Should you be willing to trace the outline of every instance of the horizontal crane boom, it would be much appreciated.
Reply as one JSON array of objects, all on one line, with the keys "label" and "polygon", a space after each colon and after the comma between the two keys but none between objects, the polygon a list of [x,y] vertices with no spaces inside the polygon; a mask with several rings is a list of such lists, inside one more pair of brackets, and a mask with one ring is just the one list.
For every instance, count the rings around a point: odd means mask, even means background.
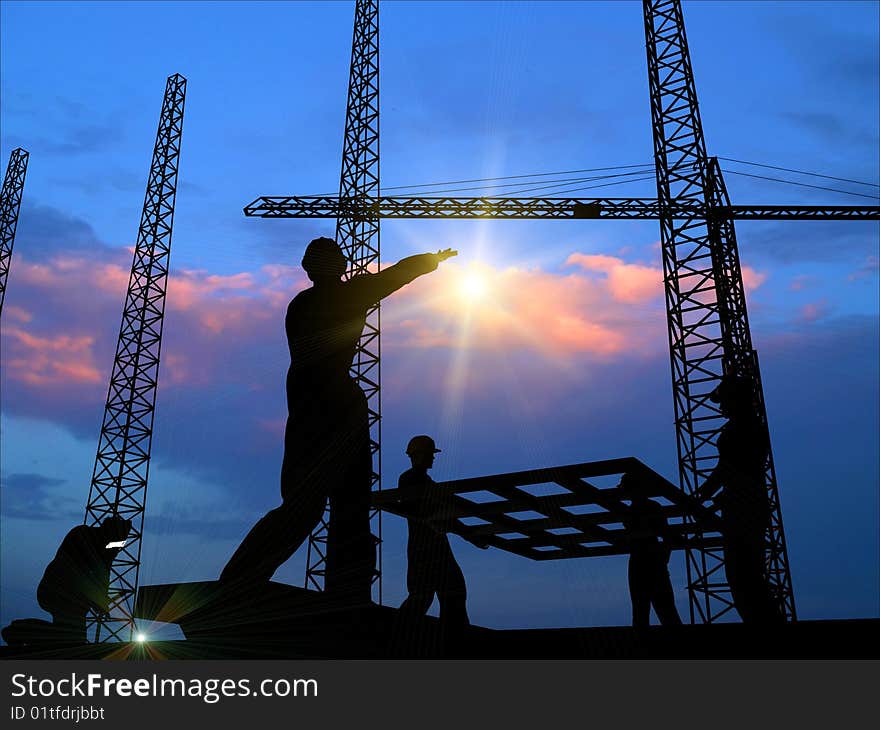
[{"label": "horizontal crane boom", "polygon": [[392,197],[341,199],[334,196],[263,196],[243,208],[246,216],[269,218],[383,218],[412,219],[416,218],[457,219],[489,218],[506,219],[659,219],[662,214],[743,220],[880,220],[880,206],[846,206],[744,205],[708,207],[687,201],[663,209],[657,199],[608,198],[600,199],[566,198],[445,197]]}]

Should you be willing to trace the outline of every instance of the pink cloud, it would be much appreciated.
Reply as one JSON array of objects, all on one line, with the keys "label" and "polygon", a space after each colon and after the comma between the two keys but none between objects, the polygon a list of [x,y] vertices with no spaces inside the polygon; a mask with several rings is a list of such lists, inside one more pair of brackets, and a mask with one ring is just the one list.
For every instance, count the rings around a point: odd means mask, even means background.
[{"label": "pink cloud", "polygon": [[746,291],[753,291],[760,287],[767,279],[767,274],[762,272],[757,271],[751,267],[742,264],[741,269],[743,284]]},{"label": "pink cloud", "polygon": [[[538,353],[553,358],[568,358],[581,353],[607,358],[626,352],[653,350],[663,339],[662,309],[655,305],[647,310],[644,301],[636,305],[624,301],[631,290],[622,296],[620,284],[612,285],[605,276],[598,278],[578,273],[563,274],[513,267],[494,269],[485,265],[476,265],[466,268],[454,263],[446,263],[435,273],[422,278],[391,298],[383,308],[383,328],[388,346],[398,348],[460,348],[501,351],[512,348]],[[485,281],[486,294],[471,302],[462,292],[462,281],[474,275]]]},{"label": "pink cloud", "polygon": [[609,291],[618,302],[637,303],[651,300],[662,295],[662,270],[658,267],[627,263],[621,258],[605,255],[574,253],[566,261],[566,266],[576,265],[587,271],[601,272],[606,275]]},{"label": "pink cloud", "polygon": [[253,326],[254,322],[274,316],[274,310],[285,305],[296,291],[304,285],[304,276],[298,268],[276,265],[263,266],[257,272],[242,272],[230,275],[218,275],[199,270],[183,270],[171,274],[168,285],[167,306],[172,311],[191,311],[207,331],[216,335]]},{"label": "pink cloud", "polygon": [[3,316],[9,321],[12,321],[20,323],[26,323],[32,320],[33,316],[30,312],[20,307],[6,305]]},{"label": "pink cloud", "polygon": [[[617,256],[574,253],[565,262],[576,270],[559,273],[513,266],[497,269],[484,264],[465,267],[452,260],[390,298],[383,307],[383,346],[391,349],[430,350],[434,349],[534,353],[561,363],[583,356],[605,361],[655,354],[665,347],[661,268],[627,261]],[[219,382],[251,387],[282,378],[287,359],[283,325],[286,305],[294,294],[309,284],[299,267],[271,264],[254,270],[220,274],[198,269],[174,270],[169,279],[161,377],[166,388],[216,388]],[[41,310],[6,341],[14,341],[16,367],[9,369],[9,377],[34,388],[53,385],[90,386],[81,398],[95,398],[92,389],[103,386],[112,362],[121,306],[128,281],[128,254],[122,249],[108,260],[98,262],[64,254],[44,263],[18,262],[33,299],[43,302],[53,321],[44,318]],[[486,278],[487,292],[483,299],[468,301],[460,295],[461,280],[470,272]],[[753,287],[761,284],[765,276],[744,268],[744,276]]]},{"label": "pink cloud", "polygon": [[278,418],[276,419],[261,419],[257,420],[257,427],[263,432],[279,439],[283,439],[286,426],[286,418]]},{"label": "pink cloud", "polygon": [[[77,387],[106,384],[115,348],[120,316],[129,277],[130,259],[122,248],[101,261],[63,253],[39,264],[19,258],[16,269],[17,292],[28,301],[39,302],[39,307],[7,306],[4,316],[9,318],[3,332],[4,370],[10,379],[34,388],[71,387],[70,397],[77,397]],[[272,265],[253,271],[223,275],[191,270],[173,271],[169,277],[162,376],[170,386],[201,385],[233,377],[235,372],[224,371],[223,364],[238,347],[252,347],[255,340],[283,339],[284,306],[304,281],[301,273],[292,267]],[[95,397],[91,387],[79,394],[83,399]]]},{"label": "pink cloud", "polygon": [[[654,353],[664,346],[661,268],[630,262],[616,256],[574,253],[565,262],[579,270],[560,273],[514,267],[498,269],[479,264],[474,271],[487,280],[488,292],[484,300],[466,302],[459,292],[461,280],[470,270],[452,261],[392,297],[383,308],[383,344],[389,348],[494,350],[519,349],[559,360],[585,355],[607,360],[639,353]],[[280,360],[286,359],[282,321],[288,300],[309,283],[299,267],[271,264],[255,270],[220,274],[197,269],[174,270],[169,277],[162,376],[168,387],[207,387],[218,382],[257,382],[242,366],[228,367],[232,358],[258,370],[264,350]],[[128,253],[121,249],[108,260],[96,262],[81,256],[60,255],[43,264],[19,260],[18,275],[58,322],[47,322],[41,315],[18,323],[19,329],[9,334],[17,367],[8,369],[10,377],[33,386],[65,383],[99,385],[101,380],[96,363],[109,370],[115,348],[119,315],[129,275]],[[766,277],[744,266],[744,280],[753,288],[760,285]]]},{"label": "pink cloud", "polygon": [[827,299],[823,299],[805,304],[799,309],[798,318],[801,322],[811,323],[815,322],[825,317],[830,313],[831,309]]},{"label": "pink cloud", "polygon": [[94,338],[86,335],[65,335],[37,336],[17,326],[6,327],[3,332],[8,339],[4,348],[5,365],[11,378],[32,385],[56,387],[70,384],[85,383],[92,384],[101,382],[101,374],[95,365],[94,356]]}]

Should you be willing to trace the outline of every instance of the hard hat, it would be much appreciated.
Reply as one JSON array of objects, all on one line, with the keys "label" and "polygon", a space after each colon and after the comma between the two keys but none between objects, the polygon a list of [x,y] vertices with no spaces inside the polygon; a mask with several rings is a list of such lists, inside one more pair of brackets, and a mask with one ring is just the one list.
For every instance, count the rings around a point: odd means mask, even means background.
[{"label": "hard hat", "polygon": [[335,240],[325,237],[313,239],[308,245],[302,259],[302,267],[311,278],[315,275],[329,274],[341,276],[345,269],[347,261],[344,254]]},{"label": "hard hat", "polygon": [[433,439],[426,435],[418,435],[411,438],[406,449],[406,453],[409,457],[416,453],[422,453],[426,452],[435,453],[439,453],[441,450],[437,448]]},{"label": "hard hat", "polygon": [[105,533],[122,538],[126,538],[131,530],[132,522],[124,517],[115,514],[105,518],[101,523],[101,528]]}]

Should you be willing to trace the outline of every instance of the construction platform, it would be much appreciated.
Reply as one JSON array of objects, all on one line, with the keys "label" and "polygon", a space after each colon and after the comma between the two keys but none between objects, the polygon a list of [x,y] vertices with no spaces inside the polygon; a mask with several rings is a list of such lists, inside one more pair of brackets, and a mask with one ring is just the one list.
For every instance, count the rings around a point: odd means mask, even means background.
[{"label": "construction platform", "polygon": [[92,644],[62,648],[36,647],[25,649],[0,648],[1,658],[154,660],[169,659],[284,659],[451,658],[474,659],[727,658],[877,658],[880,654],[880,619],[804,621],[764,630],[736,623],[652,628],[639,632],[629,627],[570,628],[501,630],[472,626],[453,640],[442,636],[438,620],[430,616],[404,624],[397,609],[373,604],[356,608],[335,605],[322,593],[277,583],[269,583],[257,594],[232,596],[216,582],[145,586],[139,590],[135,613],[138,618],[179,624],[187,640],[122,644]]}]

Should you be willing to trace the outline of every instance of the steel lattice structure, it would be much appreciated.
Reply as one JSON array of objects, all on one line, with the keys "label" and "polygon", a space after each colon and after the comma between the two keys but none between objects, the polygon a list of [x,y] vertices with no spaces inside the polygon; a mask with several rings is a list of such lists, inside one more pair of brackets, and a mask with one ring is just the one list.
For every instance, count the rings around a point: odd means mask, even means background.
[{"label": "steel lattice structure", "polygon": [[880,206],[709,205],[693,201],[674,201],[664,206],[657,199],[609,198],[422,197],[384,196],[354,200],[344,200],[330,196],[267,196],[259,198],[244,208],[246,216],[269,218],[375,218],[412,219],[416,218],[463,219],[485,218],[508,219],[659,219],[670,211],[699,217],[744,220],[880,220]]},{"label": "steel lattice structure", "polygon": [[[378,0],[356,0],[339,194],[339,200],[356,205],[358,201],[379,196],[379,53]],[[380,484],[381,463],[380,444],[381,437],[380,350],[380,304],[368,310],[366,325],[359,340],[352,368],[352,375],[367,397],[370,431],[370,446],[373,462],[371,488]],[[336,234],[338,243],[348,259],[347,277],[365,273],[371,269],[377,270],[380,263],[380,220],[376,215],[348,215],[344,212],[338,215]],[[309,538],[305,585],[321,590],[325,574],[328,527],[328,513],[326,509],[319,525]],[[371,528],[381,546],[381,512],[375,508],[371,512]],[[380,604],[382,599],[381,580],[381,550],[374,579]]]},{"label": "steel lattice structure", "polygon": [[2,310],[6,289],[19,213],[22,197],[29,155],[27,151],[21,148],[16,148],[11,152],[4,179],[2,190],[0,194],[0,315]]},{"label": "steel lattice structure", "polygon": [[[722,337],[724,371],[743,375],[753,382],[759,416],[764,428],[768,428],[765,402],[757,354],[752,345],[734,223],[730,218],[709,219],[709,235],[714,258],[713,271]],[[770,526],[766,533],[766,565],[768,581],[780,612],[790,621],[797,619],[772,450],[768,449],[764,473],[770,508]],[[711,621],[727,612],[732,606],[728,590],[723,594],[716,590],[711,575],[703,575],[703,584],[696,584],[690,591],[692,610],[703,608]],[[717,157],[709,159],[707,201],[713,205],[731,205]],[[723,554],[712,550],[705,541],[701,548],[706,557],[706,567],[723,562]],[[703,599],[701,603],[694,600],[697,595]]]},{"label": "steel lattice structure", "polygon": [[132,520],[132,529],[128,541],[112,565],[108,614],[90,616],[89,631],[93,626],[95,641],[130,640],[134,623],[132,605],[137,589],[162,334],[185,99],[186,78],[176,74],[168,77],[152,159],[99,441],[85,518],[85,524],[96,525],[112,514]]},{"label": "steel lattice structure", "polygon": [[[751,341],[733,220],[879,220],[879,206],[731,206],[718,162],[706,153],[680,0],[643,0],[657,190],[657,199],[596,198],[414,197],[367,195],[260,197],[244,208],[245,215],[268,218],[336,218],[378,230],[379,218],[622,219],[651,218],[660,222],[680,483],[685,495],[692,496],[718,462],[717,437],[725,419],[707,397],[725,373],[736,372],[750,377],[756,386],[761,420],[767,424],[758,360]],[[732,603],[716,528],[706,528],[687,543],[688,586],[691,622],[712,623],[731,611]],[[766,536],[766,562],[769,578],[780,612],[791,622],[796,616],[772,454],[766,465],[766,485],[772,509],[771,525]],[[378,328],[369,330],[366,336],[377,341]]]},{"label": "steel lattice structure", "polygon": [[[704,215],[678,211],[661,215],[660,228],[681,489],[692,495],[718,463],[717,436],[725,421],[718,407],[707,399],[724,373],[742,370],[754,377],[758,385],[762,419],[766,424],[757,363],[752,347],[733,221],[711,221]],[[644,0],[643,5],[658,202],[663,206],[686,201],[705,206],[729,204],[717,162],[710,166],[702,128],[680,0]],[[723,572],[724,552],[703,546],[686,551],[691,619],[711,623],[733,608],[730,589]],[[778,605],[789,621],[796,618],[778,496],[771,455],[767,470],[767,490],[775,512],[765,547]]]}]

